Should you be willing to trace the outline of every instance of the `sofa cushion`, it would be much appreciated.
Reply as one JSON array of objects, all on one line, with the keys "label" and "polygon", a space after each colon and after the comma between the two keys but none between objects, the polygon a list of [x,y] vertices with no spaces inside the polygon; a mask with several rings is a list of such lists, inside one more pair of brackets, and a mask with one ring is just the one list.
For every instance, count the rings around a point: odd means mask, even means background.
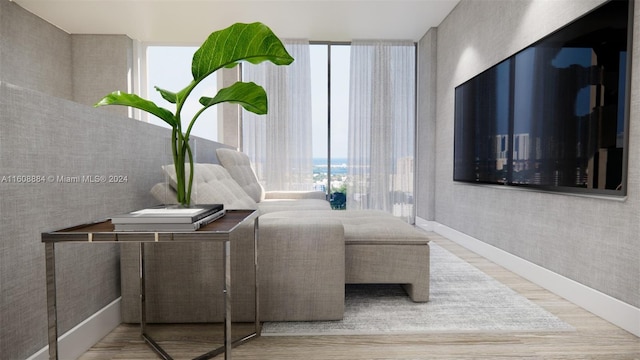
[{"label": "sofa cushion", "polygon": [[344,225],[345,241],[346,245],[356,244],[360,245],[369,244],[420,245],[428,244],[431,239],[422,231],[407,223],[401,219],[381,210],[346,210],[342,211],[334,210],[320,210],[308,209],[308,211],[282,211],[271,213],[264,218],[327,218],[339,220]]},{"label": "sofa cushion", "polygon": [[294,211],[292,212],[315,210],[326,210],[330,211],[331,207],[329,202],[325,200],[315,199],[266,199],[257,204],[261,214],[283,211]]},{"label": "sofa cushion", "polygon": [[306,199],[311,199],[322,200],[327,202],[327,194],[323,191],[302,191],[286,190],[284,191],[265,191],[265,200],[283,200],[287,199],[291,200]]},{"label": "sofa cushion", "polygon": [[[257,209],[257,204],[235,181],[223,166],[216,164],[203,163],[194,165],[194,177],[191,201],[196,204],[212,204],[217,203],[224,204],[226,209]],[[165,165],[163,169],[168,178],[169,183],[174,189],[176,186],[176,178],[174,165]],[[189,174],[189,166],[187,165],[185,171]]]},{"label": "sofa cushion", "polygon": [[229,172],[231,176],[250,197],[256,202],[261,202],[265,197],[264,189],[258,180],[253,169],[252,169],[249,157],[244,153],[228,148],[219,148],[215,150],[220,164]]}]

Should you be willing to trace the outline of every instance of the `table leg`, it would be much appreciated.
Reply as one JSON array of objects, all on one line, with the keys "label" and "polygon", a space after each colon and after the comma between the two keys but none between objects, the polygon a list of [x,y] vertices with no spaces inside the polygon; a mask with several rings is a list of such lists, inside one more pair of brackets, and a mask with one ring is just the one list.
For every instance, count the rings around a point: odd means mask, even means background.
[{"label": "table leg", "polygon": [[157,343],[153,339],[146,331],[146,293],[145,270],[145,249],[144,242],[139,242],[139,266],[140,288],[140,331],[142,339],[164,360],[172,360],[173,358]]},{"label": "table leg", "polygon": [[258,235],[259,233],[258,218],[255,218],[254,223],[254,266],[255,276],[254,280],[255,286],[255,330],[256,336],[261,336],[261,328],[259,316],[259,297],[258,264]]},{"label": "table leg", "polygon": [[140,308],[140,327],[141,335],[144,335],[146,332],[146,287],[144,273],[144,243],[140,241],[139,245],[139,249],[138,253],[139,257],[139,280],[140,292],[139,296]]},{"label": "table leg", "polygon": [[58,360],[57,318],[56,288],[55,273],[55,250],[54,243],[45,243],[46,278],[47,302],[48,330],[49,360]]},{"label": "table leg", "polygon": [[230,245],[230,241],[228,240],[223,242],[223,262],[225,278],[224,293],[224,303],[225,307],[224,324],[224,336],[225,356],[225,360],[230,360],[231,358],[232,343],[231,328],[231,266]]}]

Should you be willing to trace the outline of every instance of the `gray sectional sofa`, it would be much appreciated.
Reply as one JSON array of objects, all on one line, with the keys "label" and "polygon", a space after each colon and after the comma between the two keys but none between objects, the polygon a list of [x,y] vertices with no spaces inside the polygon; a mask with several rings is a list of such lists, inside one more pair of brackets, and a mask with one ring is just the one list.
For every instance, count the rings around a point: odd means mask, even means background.
[{"label": "gray sectional sofa", "polygon": [[[413,301],[429,301],[429,238],[425,233],[389,214],[375,210],[343,211],[332,210],[323,192],[267,192],[261,187],[245,154],[229,149],[217,149],[219,164],[194,164],[196,190],[191,198],[194,203],[223,203],[227,209],[255,209],[259,211],[258,274],[260,319],[266,321],[338,320],[343,318],[345,283],[402,283]],[[223,302],[221,294],[224,279],[221,273],[222,251],[220,244],[182,244],[155,244],[146,250],[147,321],[171,323],[194,322],[218,322],[223,320]],[[255,314],[252,226],[248,223],[233,233],[231,245],[232,261],[232,305],[234,321],[252,321]],[[122,313],[124,322],[139,322],[139,303],[138,248],[131,244],[123,244],[121,253]],[[175,203],[175,194],[169,181],[154,186],[150,192],[162,203]],[[173,166],[167,166],[163,169],[171,179]]]}]

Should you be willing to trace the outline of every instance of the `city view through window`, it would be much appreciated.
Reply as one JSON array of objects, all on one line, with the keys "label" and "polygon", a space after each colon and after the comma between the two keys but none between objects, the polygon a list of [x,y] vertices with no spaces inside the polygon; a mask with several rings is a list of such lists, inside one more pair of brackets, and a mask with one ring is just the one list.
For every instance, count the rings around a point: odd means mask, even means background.
[{"label": "city view through window", "polygon": [[[313,156],[313,189],[330,193],[333,207],[337,209],[344,209],[346,204],[346,196],[349,106],[349,82],[350,48],[349,44],[310,44],[311,65]],[[146,96],[161,106],[172,106],[163,100],[154,87],[156,86],[173,91],[178,91],[191,81],[190,66],[191,59],[197,47],[179,46],[148,46],[146,50],[146,75],[147,81]],[[210,140],[219,141],[217,131],[217,112],[209,110],[197,122],[192,134]],[[193,97],[196,102],[191,107],[198,107],[197,100],[201,95],[212,96],[217,90],[215,75],[199,86],[199,94]],[[161,120],[150,117],[147,121],[162,126],[167,126]],[[190,118],[187,113],[183,118]],[[190,111],[188,105],[185,110]]]},{"label": "city view through window", "polygon": [[331,195],[332,208],[343,210],[346,206],[346,196],[348,136],[349,108],[349,83],[350,45],[311,44],[310,48],[312,100],[313,144],[313,171],[314,189],[327,192]]}]

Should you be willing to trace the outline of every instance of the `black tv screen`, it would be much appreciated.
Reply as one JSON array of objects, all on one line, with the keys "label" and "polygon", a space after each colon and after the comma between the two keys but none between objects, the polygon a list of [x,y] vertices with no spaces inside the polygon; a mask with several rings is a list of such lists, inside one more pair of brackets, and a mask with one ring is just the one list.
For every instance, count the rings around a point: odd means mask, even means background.
[{"label": "black tv screen", "polygon": [[455,88],[454,180],[467,182],[527,186],[563,190],[624,194],[626,166],[625,140],[628,78],[627,49],[633,4],[626,0],[612,0]]}]

